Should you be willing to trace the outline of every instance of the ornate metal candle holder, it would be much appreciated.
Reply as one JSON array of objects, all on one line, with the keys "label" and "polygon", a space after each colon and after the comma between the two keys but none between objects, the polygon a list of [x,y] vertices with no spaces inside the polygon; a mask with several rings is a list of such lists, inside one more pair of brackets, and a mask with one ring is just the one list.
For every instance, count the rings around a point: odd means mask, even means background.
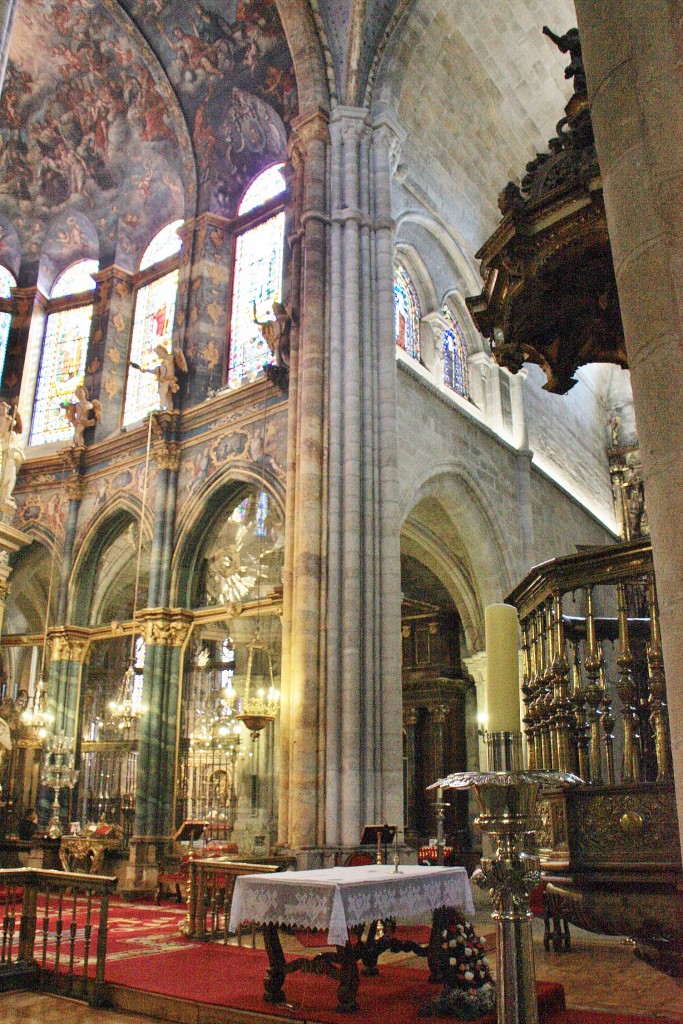
[{"label": "ornate metal candle holder", "polygon": [[52,815],[45,833],[49,838],[56,839],[62,837],[62,828],[60,820],[60,805],[59,796],[62,789],[73,790],[77,782],[79,773],[74,766],[75,757],[74,752],[74,739],[65,735],[64,730],[59,734],[53,734],[46,739],[45,750],[41,781],[43,785],[54,789],[54,798],[52,806]]},{"label": "ornate metal candle holder", "polygon": [[[530,895],[540,881],[540,863],[537,857],[527,852],[531,845],[531,838],[539,824],[536,814],[536,802],[542,786],[579,783],[579,778],[567,772],[547,771],[496,770],[498,771],[455,773],[433,784],[429,789],[473,790],[480,812],[475,822],[482,832],[493,837],[496,843],[495,856],[482,859],[481,866],[472,877],[477,885],[489,890],[493,906],[492,916],[496,924],[497,968],[497,1024],[537,1024],[538,1018],[536,997],[534,959],[531,925]],[[515,734],[505,734],[511,736],[510,743],[516,747]]]}]

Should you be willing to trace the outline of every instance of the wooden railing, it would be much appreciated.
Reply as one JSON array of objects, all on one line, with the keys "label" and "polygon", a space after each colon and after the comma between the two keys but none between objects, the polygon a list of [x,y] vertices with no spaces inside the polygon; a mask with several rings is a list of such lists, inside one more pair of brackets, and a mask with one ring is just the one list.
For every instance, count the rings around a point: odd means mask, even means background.
[{"label": "wooden railing", "polygon": [[0,990],[15,988],[41,989],[85,1000],[96,1006],[103,1002],[109,897],[117,885],[117,878],[23,868],[0,870],[0,911],[2,918],[0,957]]},{"label": "wooden railing", "polygon": [[[203,941],[222,941],[227,944],[229,935],[228,925],[236,877],[240,875],[258,873],[270,873],[280,870],[282,865],[241,862],[218,858],[198,858],[189,861],[188,904],[188,916],[182,930],[187,937]],[[241,931],[239,937],[241,945]]]},{"label": "wooden railing", "polygon": [[[554,769],[576,772],[587,784],[668,781],[672,775],[664,671],[651,546],[648,539],[590,550],[537,565],[507,599],[519,611],[523,640],[525,719],[529,768]],[[619,731],[619,764],[615,757],[615,696],[620,701],[622,722]],[[616,640],[615,657],[611,665],[606,657],[605,644]]]}]

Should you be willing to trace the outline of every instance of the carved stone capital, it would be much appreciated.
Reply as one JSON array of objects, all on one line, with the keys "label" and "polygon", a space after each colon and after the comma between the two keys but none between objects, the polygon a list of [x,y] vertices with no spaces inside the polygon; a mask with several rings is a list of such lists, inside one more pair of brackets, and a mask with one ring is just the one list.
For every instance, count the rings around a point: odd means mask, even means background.
[{"label": "carved stone capital", "polygon": [[87,661],[89,655],[90,639],[88,631],[77,627],[69,626],[67,627],[58,627],[49,631],[48,640],[51,650],[51,661],[68,661],[83,664]]},{"label": "carved stone capital", "polygon": [[180,410],[165,409],[152,412],[152,433],[156,441],[166,441],[177,435],[180,425],[181,414]]},{"label": "carved stone capital", "polygon": [[169,470],[175,472],[179,472],[181,457],[181,450],[179,442],[161,441],[154,444],[153,456],[159,470]]},{"label": "carved stone capital", "polygon": [[81,501],[85,494],[86,486],[84,479],[80,475],[74,474],[66,479],[65,487],[69,500]]},{"label": "carved stone capital", "polygon": [[179,647],[183,646],[192,627],[194,618],[192,614],[184,609],[144,609],[137,614],[136,619],[139,631],[142,635],[146,645],[157,646]]},{"label": "carved stone capital", "polygon": [[313,142],[327,143],[329,138],[328,115],[321,109],[293,118],[289,147],[290,156],[295,162],[305,157],[308,146]]}]

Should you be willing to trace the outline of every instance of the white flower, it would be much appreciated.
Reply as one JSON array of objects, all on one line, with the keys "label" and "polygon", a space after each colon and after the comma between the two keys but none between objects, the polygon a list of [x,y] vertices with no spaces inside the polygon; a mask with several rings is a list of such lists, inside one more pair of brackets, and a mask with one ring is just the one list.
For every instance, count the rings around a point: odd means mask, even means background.
[{"label": "white flower", "polygon": [[455,939],[451,939],[448,943],[448,945],[450,948],[454,948],[456,945],[456,941]]},{"label": "white flower", "polygon": [[485,966],[488,967],[489,965],[489,961],[487,957],[482,957],[481,963]]},{"label": "white flower", "polygon": [[465,950],[465,954],[466,956],[470,956],[473,954],[473,950],[471,948],[467,947]]},{"label": "white flower", "polygon": [[455,966],[457,961],[455,957],[451,957],[450,959],[449,957],[449,965],[451,966]]},{"label": "white flower", "polygon": [[447,930],[443,930],[442,933],[442,938],[447,940],[448,934]]},{"label": "white flower", "polygon": [[474,980],[474,975],[471,971],[467,971],[464,975],[465,980],[470,981]]}]

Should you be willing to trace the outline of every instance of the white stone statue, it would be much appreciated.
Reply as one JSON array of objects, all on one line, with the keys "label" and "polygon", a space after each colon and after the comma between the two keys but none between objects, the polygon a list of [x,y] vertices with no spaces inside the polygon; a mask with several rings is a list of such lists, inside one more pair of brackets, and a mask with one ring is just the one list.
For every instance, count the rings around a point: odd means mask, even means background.
[{"label": "white stone statue", "polygon": [[21,418],[17,409],[4,402],[0,402],[0,506],[4,505],[16,509],[16,502],[12,495],[16,482],[18,471],[25,458],[23,449],[17,439],[18,435],[22,433],[23,428]]},{"label": "white stone statue", "polygon": [[188,369],[186,360],[181,350],[177,349],[170,351],[162,344],[158,344],[154,350],[160,361],[157,366],[149,369],[143,369],[139,364],[131,362],[131,366],[141,371],[154,374],[157,378],[160,409],[173,409],[173,395],[178,392],[179,386],[176,374],[176,369],[186,374]]},{"label": "white stone statue", "polygon": [[77,448],[84,447],[84,433],[86,429],[94,426],[102,420],[102,407],[100,402],[96,400],[90,400],[87,389],[84,385],[79,385],[76,389],[71,401],[65,408],[66,416],[73,430],[73,446]]},{"label": "white stone statue", "polygon": [[279,302],[273,302],[272,309],[275,316],[275,320],[261,321],[256,320],[256,305],[253,303],[253,319],[272,354],[277,367],[289,366],[290,336],[292,317],[286,306]]}]

